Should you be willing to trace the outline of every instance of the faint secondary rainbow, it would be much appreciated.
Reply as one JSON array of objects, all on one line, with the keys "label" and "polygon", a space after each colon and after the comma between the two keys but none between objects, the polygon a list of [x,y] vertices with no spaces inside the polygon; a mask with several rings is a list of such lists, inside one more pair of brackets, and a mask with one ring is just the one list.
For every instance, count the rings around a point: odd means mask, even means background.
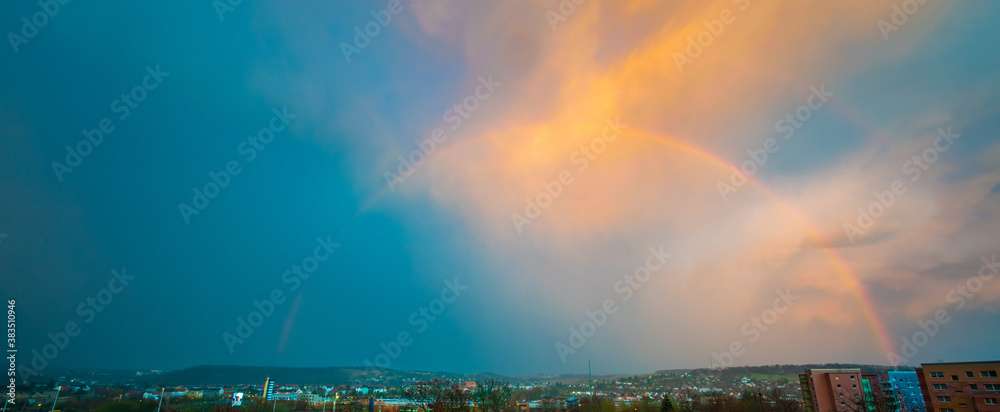
[{"label": "faint secondary rainbow", "polygon": [[[769,198],[773,203],[784,211],[804,232],[807,237],[825,254],[843,284],[848,287],[852,295],[856,298],[884,356],[893,351],[889,333],[877,313],[875,305],[857,276],[852,272],[844,259],[802,215],[767,186],[752,176],[745,176],[748,183]],[[740,169],[736,166],[712,152],[691,143],[646,131],[633,126],[623,129],[622,135],[642,138],[663,144],[698,158],[724,170],[728,173]],[[474,143],[491,139],[492,135],[483,135],[476,138],[466,139],[437,149],[414,167],[414,172],[404,180],[395,184],[404,184],[429,163],[433,160],[444,157]],[[390,189],[391,184],[388,180],[360,206],[355,215],[363,214],[370,206]]]},{"label": "faint secondary rainbow", "polygon": [[278,344],[276,348],[276,352],[279,356],[283,351],[285,347],[293,325],[297,316],[297,312],[303,299],[303,294],[301,291],[294,300],[288,314],[285,319]]}]

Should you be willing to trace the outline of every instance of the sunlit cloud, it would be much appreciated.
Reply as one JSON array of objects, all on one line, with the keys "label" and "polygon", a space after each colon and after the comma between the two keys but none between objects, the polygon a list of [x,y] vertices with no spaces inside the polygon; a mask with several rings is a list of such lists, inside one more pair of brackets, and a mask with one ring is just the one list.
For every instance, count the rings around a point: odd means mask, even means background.
[{"label": "sunlit cloud", "polygon": [[[894,11],[888,2],[782,2],[720,1],[582,3],[571,9],[559,2],[508,1],[487,3],[415,1],[410,3],[418,30],[405,30],[413,44],[464,62],[464,90],[470,91],[479,75],[493,74],[504,84],[398,191],[380,196],[375,210],[391,210],[396,199],[429,199],[438,207],[454,213],[480,242],[491,246],[482,264],[499,268],[498,292],[514,302],[528,285],[547,300],[519,304],[514,312],[552,314],[539,319],[557,339],[586,309],[615,294],[614,280],[634,265],[649,246],[668,244],[674,257],[669,267],[656,275],[625,315],[613,320],[630,338],[605,338],[630,349],[637,360],[668,337],[677,346],[709,353],[740,336],[740,325],[769,305],[775,290],[789,288],[802,296],[766,339],[802,342],[863,361],[884,362],[885,348],[869,317],[884,321],[883,341],[905,331],[911,322],[945,305],[949,285],[983,256],[997,250],[997,196],[989,194],[1000,179],[996,150],[959,155],[961,144],[977,137],[965,135],[915,182],[901,168],[905,161],[933,143],[936,129],[952,127],[960,134],[989,107],[985,98],[963,100],[954,96],[928,96],[916,107],[868,114],[856,102],[879,93],[919,96],[919,90],[869,91],[851,85],[851,78],[906,59],[922,46],[954,5],[929,2],[887,41],[876,24]],[[743,186],[730,198],[722,199],[716,186],[769,137],[781,145],[756,176],[762,187]],[[851,243],[843,227],[896,179],[906,180],[907,188],[863,236]],[[801,105],[820,86],[832,90],[834,97],[785,140],[774,124]],[[361,174],[377,177],[413,148],[409,138],[371,143],[385,149]],[[807,360],[807,351],[757,344],[744,361]],[[979,293],[975,308],[996,311],[999,297],[996,283]],[[781,167],[801,158],[814,159],[817,166],[793,173]],[[848,275],[837,269],[828,247],[846,262]],[[858,288],[876,302],[868,310],[859,301]],[[799,140],[835,150],[811,152]],[[608,139],[606,130],[613,121],[624,125]],[[420,129],[406,134],[427,137],[431,130]],[[684,360],[658,353],[663,362]],[[666,335],[661,328],[687,332]]]}]

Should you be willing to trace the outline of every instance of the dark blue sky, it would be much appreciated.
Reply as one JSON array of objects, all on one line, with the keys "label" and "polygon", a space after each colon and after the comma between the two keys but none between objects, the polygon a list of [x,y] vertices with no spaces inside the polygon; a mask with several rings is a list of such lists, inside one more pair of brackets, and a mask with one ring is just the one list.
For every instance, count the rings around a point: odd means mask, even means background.
[{"label": "dark blue sky", "polygon": [[[439,235],[440,231],[461,232],[447,216],[417,203],[392,214],[359,212],[360,203],[378,186],[352,177],[350,149],[334,143],[360,137],[338,132],[318,137],[301,101],[270,98],[254,90],[252,78],[275,67],[296,66],[273,29],[251,27],[250,20],[260,11],[247,4],[220,20],[208,2],[180,4],[67,4],[17,53],[5,52],[2,80],[3,152],[3,266],[5,295],[17,299],[21,348],[40,348],[47,332],[60,330],[67,321],[82,321],[75,308],[106,285],[112,270],[124,268],[134,279],[52,362],[68,366],[170,368],[210,363],[316,365],[358,365],[379,353],[377,344],[407,326],[407,316],[438,294],[445,278],[472,282],[466,256],[482,246]],[[459,321],[472,317],[465,295],[410,348],[397,367],[483,368]],[[232,355],[220,336],[273,289],[286,287],[281,273],[311,254],[317,238],[330,236],[342,246]],[[79,143],[82,129],[97,129],[102,118],[111,118],[115,129],[60,183],[50,163],[65,163],[65,146]],[[202,189],[230,161],[240,162],[241,172],[186,225],[178,204],[192,204],[193,188]],[[275,108],[299,115],[251,161],[238,151],[239,144],[269,124]],[[123,119],[111,108],[113,101],[142,82],[149,66],[170,73]],[[349,105],[359,77],[376,76],[345,64],[333,68],[342,88],[322,91]],[[293,299],[302,298],[284,352],[275,350]],[[37,12],[38,5],[26,3],[19,7],[4,6],[7,26],[15,27],[16,17]],[[415,262],[414,254],[433,255],[438,263]],[[439,349],[449,341],[448,357]]]},{"label": "dark blue sky", "polygon": [[[777,288],[796,287],[806,298],[738,363],[888,362],[852,289],[830,280],[838,275],[809,242],[839,249],[885,325],[889,344],[898,346],[936,308],[953,308],[950,330],[913,357],[914,363],[961,354],[988,356],[1000,335],[981,329],[997,320],[1000,283],[987,283],[969,308],[954,309],[947,295],[1000,246],[997,242],[997,88],[996,5],[984,2],[927,7],[885,39],[875,22],[890,18],[891,5],[814,12],[751,7],[684,71],[676,70],[672,53],[700,30],[699,21],[739,2],[650,7],[641,16],[599,5],[583,7],[559,26],[550,26],[545,5],[471,6],[448,1],[403,0],[401,11],[347,62],[343,48],[390,3],[369,1],[296,4],[245,2],[220,15],[211,2],[68,2],[21,42],[23,21],[43,12],[38,1],[0,5],[0,25],[10,42],[0,53],[0,234],[0,293],[17,301],[18,339],[22,366],[70,321],[82,330],[48,364],[75,367],[174,369],[201,364],[361,366],[404,332],[413,337],[389,368],[520,374],[582,371],[589,356],[601,372],[639,372],[674,367],[700,367],[735,339],[746,339],[739,326],[768,308]],[[729,174],[698,158],[627,135],[584,173],[571,156],[612,118],[704,149],[736,165],[771,135],[774,121],[807,101],[811,86],[823,83],[837,96],[773,154],[756,175],[814,226],[784,225],[785,212],[747,185],[734,201],[720,202],[715,183]],[[939,126],[959,130],[963,137],[912,189],[860,245],[847,245],[841,227],[900,173],[900,164],[930,145]],[[622,297],[616,283],[664,244],[676,259],[631,302],[568,360],[557,347],[606,298]],[[513,231],[510,218],[562,171],[577,178],[525,233]],[[385,175],[437,128],[448,131],[448,141],[394,191],[385,189]],[[230,350],[224,338],[276,289],[285,298],[252,334]],[[318,237],[340,245],[294,292],[287,272],[315,254]],[[422,313],[455,280],[467,288],[434,317]],[[189,212],[214,177],[229,182],[195,214]],[[448,111],[472,97],[477,108],[453,130]],[[833,331],[844,340],[827,344],[801,337],[803,330]],[[114,269],[135,277],[118,293],[105,292]],[[67,146],[93,151],[67,173]],[[86,302],[103,294],[111,303],[90,318]],[[493,97],[475,97],[490,74],[500,86]],[[103,141],[91,146],[82,131],[100,128],[105,117]],[[813,24],[793,25],[788,13],[810,16]],[[228,166],[238,174],[218,178]]]}]

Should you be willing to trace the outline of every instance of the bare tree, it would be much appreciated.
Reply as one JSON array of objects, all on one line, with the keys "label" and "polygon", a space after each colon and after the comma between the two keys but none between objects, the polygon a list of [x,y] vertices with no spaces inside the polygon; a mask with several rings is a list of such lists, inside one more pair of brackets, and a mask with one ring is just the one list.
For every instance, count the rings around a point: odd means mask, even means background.
[{"label": "bare tree", "polygon": [[517,410],[517,405],[512,401],[513,387],[507,382],[494,379],[490,379],[478,383],[473,393],[472,397],[476,403],[478,409],[483,412],[512,412]]},{"label": "bare tree", "polygon": [[556,400],[550,396],[545,396],[540,400],[542,412],[556,412],[558,409],[558,404]]},{"label": "bare tree", "polygon": [[678,400],[677,408],[682,412],[693,412],[701,409],[701,393],[688,388],[682,392],[682,398]]},{"label": "bare tree", "polygon": [[635,401],[627,403],[620,408],[620,412],[659,412],[660,406],[655,403],[650,397],[645,396],[641,396]]},{"label": "bare tree", "polygon": [[752,391],[747,390],[742,393],[741,400],[743,411],[748,412],[770,412],[769,403],[762,392],[760,390]]},{"label": "bare tree", "polygon": [[425,411],[430,410],[436,412],[470,412],[470,396],[456,383],[439,379],[419,382],[404,392],[404,398],[424,409]]},{"label": "bare tree", "polygon": [[849,409],[853,412],[897,412],[899,409],[899,403],[895,397],[886,397],[881,394],[872,395],[870,399],[861,398],[848,405]]},{"label": "bare tree", "polygon": [[601,397],[596,397],[592,402],[589,397],[585,397],[580,400],[580,408],[581,412],[616,412],[614,402],[608,399]]},{"label": "bare tree", "polygon": [[707,397],[706,401],[701,404],[700,411],[705,412],[735,412],[740,411],[741,406],[738,400],[733,396],[718,392],[711,392]]},{"label": "bare tree", "polygon": [[775,387],[770,389],[767,396],[772,403],[772,410],[775,412],[798,412],[800,409],[800,405],[798,399],[788,397],[782,389],[777,387]]},{"label": "bare tree", "polygon": [[438,387],[442,386],[444,382],[438,379],[436,379],[429,381],[420,381],[409,387],[404,390],[402,397],[422,409],[427,410],[429,404],[433,403],[438,391]]}]

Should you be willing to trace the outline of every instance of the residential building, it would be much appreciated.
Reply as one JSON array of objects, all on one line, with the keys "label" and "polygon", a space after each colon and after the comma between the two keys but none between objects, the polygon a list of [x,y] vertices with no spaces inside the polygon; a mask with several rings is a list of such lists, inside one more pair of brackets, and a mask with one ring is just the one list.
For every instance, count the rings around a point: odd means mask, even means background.
[{"label": "residential building", "polygon": [[944,363],[924,363],[916,370],[927,408],[928,412],[1000,412],[1000,379],[997,374],[1000,370],[1000,361],[984,361],[978,362]]},{"label": "residential building", "polygon": [[275,381],[267,377],[263,388],[262,392],[266,401],[271,401],[275,392]]},{"label": "residential building", "polygon": [[852,412],[858,409],[858,404],[865,401],[863,397],[862,376],[860,369],[855,368],[851,369],[810,369],[800,376],[805,412]]},{"label": "residential building", "polygon": [[284,401],[295,401],[299,400],[299,394],[295,393],[275,393],[271,396],[273,400]]},{"label": "residential building", "polygon": [[895,395],[897,396],[900,412],[926,412],[926,408],[919,380],[915,371],[888,371],[889,382]]},{"label": "residential building", "polygon": [[873,372],[871,373],[862,373],[861,377],[862,387],[862,398],[864,399],[866,410],[873,412],[890,409],[898,406],[897,397],[890,384],[887,372]]}]

